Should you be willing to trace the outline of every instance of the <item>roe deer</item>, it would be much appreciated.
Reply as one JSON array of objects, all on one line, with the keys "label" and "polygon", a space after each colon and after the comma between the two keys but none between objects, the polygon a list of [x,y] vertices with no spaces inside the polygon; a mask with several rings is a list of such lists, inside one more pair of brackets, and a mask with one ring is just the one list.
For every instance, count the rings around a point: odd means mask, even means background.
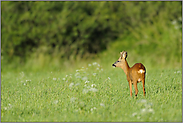
[{"label": "roe deer", "polygon": [[141,63],[137,63],[133,66],[130,68],[126,60],[127,56],[127,52],[125,51],[121,52],[120,51],[120,56],[118,60],[113,64],[112,65],[112,66],[117,67],[118,67],[122,68],[127,77],[128,83],[129,81],[130,92],[130,96],[132,96],[132,85],[134,85],[135,91],[135,95],[136,97],[138,93],[137,84],[138,83],[142,81],[143,89],[143,93],[145,97],[145,76],[146,70],[143,64]]}]

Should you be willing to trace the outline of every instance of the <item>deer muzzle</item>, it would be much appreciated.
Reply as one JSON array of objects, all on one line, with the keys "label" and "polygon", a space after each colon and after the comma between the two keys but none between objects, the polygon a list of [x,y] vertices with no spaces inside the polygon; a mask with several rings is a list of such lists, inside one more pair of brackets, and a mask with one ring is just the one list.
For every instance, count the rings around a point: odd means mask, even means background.
[{"label": "deer muzzle", "polygon": [[111,65],[114,67],[116,67],[116,65],[114,64]]}]

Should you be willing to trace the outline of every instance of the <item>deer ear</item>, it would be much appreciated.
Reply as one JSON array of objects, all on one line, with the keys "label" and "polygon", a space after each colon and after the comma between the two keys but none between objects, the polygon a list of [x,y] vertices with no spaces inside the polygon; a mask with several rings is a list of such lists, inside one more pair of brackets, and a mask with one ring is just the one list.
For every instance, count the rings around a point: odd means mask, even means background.
[{"label": "deer ear", "polygon": [[120,59],[124,58],[123,57],[123,52],[120,52]]},{"label": "deer ear", "polygon": [[121,53],[121,57],[125,59],[127,58],[127,53],[128,52],[124,51],[122,52]]},{"label": "deer ear", "polygon": [[126,60],[127,56],[127,54],[126,50],[123,54],[123,56]]},{"label": "deer ear", "polygon": [[125,51],[120,52],[121,57],[123,57],[123,53]]}]

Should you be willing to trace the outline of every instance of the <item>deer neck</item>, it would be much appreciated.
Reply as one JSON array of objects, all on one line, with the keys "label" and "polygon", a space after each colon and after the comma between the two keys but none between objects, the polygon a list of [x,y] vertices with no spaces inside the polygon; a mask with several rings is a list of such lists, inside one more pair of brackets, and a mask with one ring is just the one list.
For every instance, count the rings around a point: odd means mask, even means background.
[{"label": "deer neck", "polygon": [[130,68],[126,60],[125,61],[124,66],[122,68],[124,72],[126,75],[126,77],[128,73]]}]

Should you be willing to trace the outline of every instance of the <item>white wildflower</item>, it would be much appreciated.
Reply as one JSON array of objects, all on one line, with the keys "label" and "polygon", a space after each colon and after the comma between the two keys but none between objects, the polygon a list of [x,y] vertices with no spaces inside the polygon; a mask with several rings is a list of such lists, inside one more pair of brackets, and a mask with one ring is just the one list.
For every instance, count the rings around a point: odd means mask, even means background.
[{"label": "white wildflower", "polygon": [[22,72],[20,73],[21,77],[24,77],[24,72]]},{"label": "white wildflower", "polygon": [[84,87],[89,88],[90,88],[90,86],[84,85]]},{"label": "white wildflower", "polygon": [[90,111],[96,110],[98,108],[94,107],[90,109],[92,110]]},{"label": "white wildflower", "polygon": [[174,25],[178,22],[175,20],[173,20],[172,23]]},{"label": "white wildflower", "polygon": [[105,106],[103,103],[100,103],[100,106],[106,107]]},{"label": "white wildflower", "polygon": [[95,68],[98,70],[99,70],[99,68]]},{"label": "white wildflower", "polygon": [[148,105],[152,106],[154,104],[152,103],[148,103]]},{"label": "white wildflower", "polygon": [[32,80],[26,80],[26,82],[30,82]]},{"label": "white wildflower", "polygon": [[5,107],[3,108],[6,110],[9,108]]},{"label": "white wildflower", "polygon": [[89,81],[85,81],[85,84],[89,83]]},{"label": "white wildflower", "polygon": [[173,28],[178,29],[179,29],[179,26],[176,26]]},{"label": "white wildflower", "polygon": [[97,62],[94,62],[93,65],[97,65]]},{"label": "white wildflower", "polygon": [[76,78],[81,78],[81,76],[76,76]]},{"label": "white wildflower", "polygon": [[83,80],[87,80],[88,78],[86,76],[81,79]]},{"label": "white wildflower", "polygon": [[56,100],[52,103],[56,104],[60,101]]},{"label": "white wildflower", "polygon": [[12,108],[12,105],[9,103],[7,107],[4,107],[5,110],[8,110]]},{"label": "white wildflower", "polygon": [[83,92],[84,93],[88,93],[89,91],[96,92],[99,90],[95,88],[90,88],[88,89],[83,89],[82,93]]},{"label": "white wildflower", "polygon": [[133,117],[137,115],[136,111],[135,113],[132,114]]},{"label": "white wildflower", "polygon": [[110,77],[107,78],[110,80]]},{"label": "white wildflower", "polygon": [[90,89],[90,86],[84,86],[89,89]]},{"label": "white wildflower", "polygon": [[69,75],[66,75],[66,79],[68,76]]},{"label": "white wildflower", "polygon": [[89,90],[87,89],[83,89],[82,93],[88,93]]},{"label": "white wildflower", "polygon": [[146,103],[148,101],[144,99],[137,101],[141,103]]},{"label": "white wildflower", "polygon": [[91,87],[96,87],[96,85],[94,84],[92,84]]},{"label": "white wildflower", "polygon": [[75,75],[76,76],[78,76],[80,73],[77,72]]},{"label": "white wildflower", "polygon": [[53,78],[53,80],[56,80],[56,78]]},{"label": "white wildflower", "polygon": [[91,66],[91,64],[88,64],[88,66]]},{"label": "white wildflower", "polygon": [[181,73],[181,71],[177,71],[177,73]]},{"label": "white wildflower", "polygon": [[153,113],[154,113],[154,110],[153,109],[149,109],[148,112]]},{"label": "white wildflower", "polygon": [[75,97],[71,97],[70,101],[73,102],[75,102],[76,98]]},{"label": "white wildflower", "polygon": [[96,76],[96,73],[93,73],[94,76]]},{"label": "white wildflower", "polygon": [[61,79],[65,81],[66,79],[65,78]]},{"label": "white wildflower", "polygon": [[80,83],[76,83],[75,86],[81,85],[80,84]]},{"label": "white wildflower", "polygon": [[12,108],[12,106],[9,102],[8,106],[9,104],[9,108]]},{"label": "white wildflower", "polygon": [[71,88],[74,84],[75,83],[70,83],[69,87]]},{"label": "white wildflower", "polygon": [[79,70],[76,70],[76,72],[79,72]]},{"label": "white wildflower", "polygon": [[95,88],[90,88],[89,91],[96,92],[99,90]]},{"label": "white wildflower", "polygon": [[147,111],[144,107],[142,110],[141,108],[141,113],[145,113]]},{"label": "white wildflower", "polygon": [[147,105],[146,103],[144,104],[146,108],[151,108],[152,107],[152,103],[148,103]]},{"label": "white wildflower", "polygon": [[26,83],[23,84],[26,85]]},{"label": "white wildflower", "polygon": [[75,111],[76,112],[78,112],[77,108]]}]

